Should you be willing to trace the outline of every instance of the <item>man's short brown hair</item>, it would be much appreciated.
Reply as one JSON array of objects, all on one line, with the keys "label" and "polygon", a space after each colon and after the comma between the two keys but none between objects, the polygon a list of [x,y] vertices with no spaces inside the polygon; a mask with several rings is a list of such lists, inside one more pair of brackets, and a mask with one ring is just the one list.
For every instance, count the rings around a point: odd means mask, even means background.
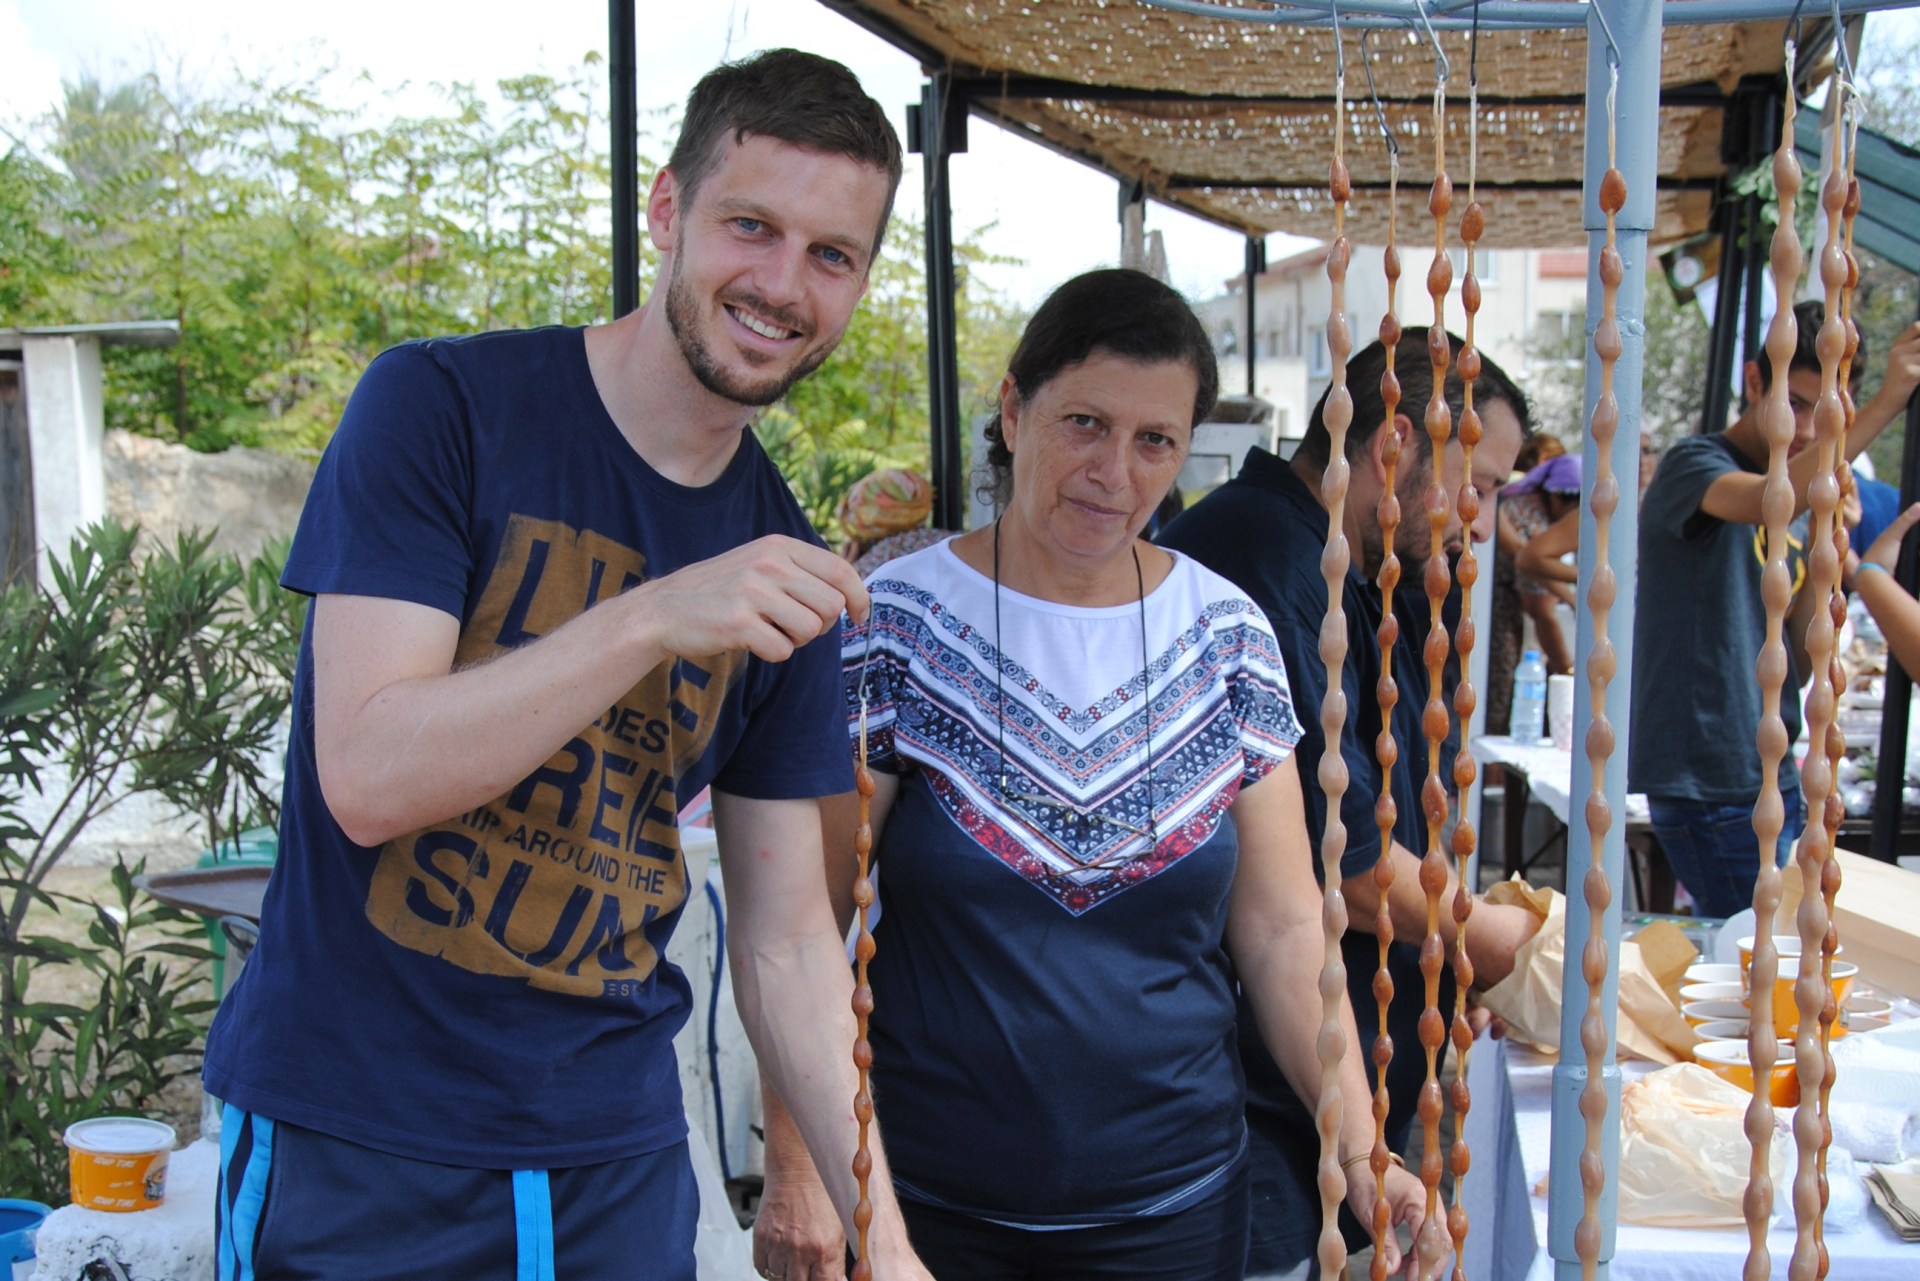
[{"label": "man's short brown hair", "polygon": [[701,79],[690,95],[680,135],[667,162],[688,204],[692,202],[702,181],[715,169],[725,144],[758,135],[817,153],[843,156],[884,171],[889,181],[888,199],[873,241],[878,250],[903,172],[902,148],[880,105],[866,93],[854,73],[837,61],[785,47],[766,51],[717,67]]}]

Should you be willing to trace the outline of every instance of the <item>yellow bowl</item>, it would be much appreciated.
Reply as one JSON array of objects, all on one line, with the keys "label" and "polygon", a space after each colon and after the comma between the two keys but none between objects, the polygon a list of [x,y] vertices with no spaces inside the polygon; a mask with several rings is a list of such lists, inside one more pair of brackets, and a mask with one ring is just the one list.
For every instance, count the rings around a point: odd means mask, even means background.
[{"label": "yellow bowl", "polygon": [[1748,1010],[1744,1002],[1737,1000],[1717,999],[1711,1000],[1685,1002],[1680,1009],[1688,1023],[1696,1028],[1702,1024],[1718,1020],[1747,1020]]},{"label": "yellow bowl", "polygon": [[[1798,957],[1791,964],[1784,957],[1775,981],[1772,1006],[1776,1034],[1782,1037],[1794,1036],[1798,1026],[1799,1013],[1794,991],[1799,974]],[[1854,963],[1836,960],[1833,964],[1830,984],[1834,999],[1841,1008],[1845,1007],[1859,969]]]},{"label": "yellow bowl", "polygon": [[[1754,1072],[1749,1060],[1747,1042],[1737,1041],[1707,1041],[1693,1048],[1695,1061],[1724,1079],[1751,1093],[1754,1087]],[[1775,1063],[1769,1077],[1769,1099],[1775,1107],[1793,1107],[1799,1102],[1800,1092],[1791,1042],[1780,1042]]]}]

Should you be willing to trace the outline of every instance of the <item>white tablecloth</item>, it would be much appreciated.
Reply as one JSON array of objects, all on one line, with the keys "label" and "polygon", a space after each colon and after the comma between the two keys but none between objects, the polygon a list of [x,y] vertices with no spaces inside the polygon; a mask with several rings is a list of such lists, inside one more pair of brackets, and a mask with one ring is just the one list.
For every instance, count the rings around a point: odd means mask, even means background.
[{"label": "white tablecloth", "polygon": [[[1533,798],[1541,802],[1563,825],[1568,822],[1571,796],[1572,753],[1546,745],[1525,744],[1505,736],[1482,736],[1472,740],[1470,747],[1473,757],[1482,764],[1498,764],[1523,774],[1528,781]],[[1629,793],[1625,802],[1628,822],[1645,822],[1648,817],[1647,800],[1643,794]]]},{"label": "white tablecloth", "polygon": [[[1466,1185],[1471,1228],[1468,1240],[1468,1275],[1490,1281],[1550,1281],[1556,1269],[1548,1251],[1548,1202],[1531,1191],[1546,1175],[1550,1161],[1552,1062],[1528,1050],[1483,1039],[1474,1048],[1469,1070],[1475,1104],[1465,1127],[1474,1159]],[[1748,1249],[1744,1229],[1673,1229],[1620,1224],[1609,1270],[1610,1281],[1725,1281],[1740,1277]],[[1920,1276],[1920,1244],[1902,1244],[1878,1210],[1869,1206],[1861,1220],[1848,1231],[1829,1224],[1825,1236],[1835,1281],[1909,1281]],[[1773,1278],[1784,1278],[1796,1237],[1790,1226],[1776,1226],[1769,1236]],[[1629,1061],[1621,1066],[1627,1081],[1654,1069],[1650,1064]]]}]

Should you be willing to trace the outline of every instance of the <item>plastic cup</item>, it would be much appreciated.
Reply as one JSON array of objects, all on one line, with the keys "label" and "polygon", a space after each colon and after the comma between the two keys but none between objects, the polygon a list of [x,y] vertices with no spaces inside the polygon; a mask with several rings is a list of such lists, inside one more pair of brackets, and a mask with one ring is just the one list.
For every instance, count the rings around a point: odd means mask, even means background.
[{"label": "plastic cup", "polygon": [[1572,747],[1575,681],[1571,674],[1555,674],[1548,677],[1547,706],[1546,715],[1552,744],[1557,750],[1570,751]]},{"label": "plastic cup", "polygon": [[129,1212],[154,1208],[163,1203],[169,1158],[176,1140],[175,1130],[165,1123],[137,1117],[107,1116],[79,1122],[67,1128],[63,1137],[69,1150],[71,1199],[75,1205],[108,1212]]},{"label": "plastic cup", "polygon": [[[1706,1042],[1693,1048],[1695,1062],[1750,1093],[1754,1091],[1754,1071],[1749,1058],[1749,1046],[1744,1040]],[[1783,1041],[1778,1044],[1776,1060],[1769,1077],[1769,1099],[1775,1107],[1793,1107],[1799,1103],[1800,1089],[1795,1069],[1793,1045]]]}]

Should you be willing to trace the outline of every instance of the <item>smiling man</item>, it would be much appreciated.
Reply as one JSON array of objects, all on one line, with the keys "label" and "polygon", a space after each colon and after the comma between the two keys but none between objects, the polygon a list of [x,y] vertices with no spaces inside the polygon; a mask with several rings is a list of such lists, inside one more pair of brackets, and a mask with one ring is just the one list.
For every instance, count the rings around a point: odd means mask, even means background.
[{"label": "smiling man", "polygon": [[[863,617],[868,599],[852,569],[821,545],[747,424],[833,351],[864,292],[902,171],[899,146],[883,113],[839,63],[784,49],[716,69],[692,93],[683,132],[647,203],[662,276],[643,309],[604,326],[484,334],[407,344],[379,356],[360,382],[318,472],[282,582],[314,598],[300,655],[280,847],[257,950],[210,1033],[204,1079],[226,1103],[218,1226],[221,1277],[693,1278],[696,1202],[672,1040],[689,1012],[689,984],[663,954],[690,888],[675,816],[709,782],[726,862],[734,984],[759,1059],[795,1113],[844,1219],[854,1212],[850,980],[824,888],[817,798],[851,788],[839,678],[839,616]],[[889,1277],[924,1276],[906,1243],[882,1162],[874,1177],[876,1264]]]},{"label": "smiling man", "polygon": [[[1422,989],[1417,950],[1426,933],[1426,901],[1418,876],[1427,833],[1419,796],[1428,757],[1422,719],[1428,683],[1421,649],[1429,628],[1429,606],[1421,585],[1432,548],[1424,497],[1436,470],[1431,441],[1410,415],[1424,413],[1433,391],[1427,328],[1406,329],[1393,353],[1403,400],[1390,420],[1380,390],[1387,349],[1376,341],[1354,355],[1347,370],[1354,411],[1344,453],[1352,472],[1343,529],[1355,556],[1344,586],[1347,654],[1342,676],[1347,709],[1340,748],[1350,782],[1339,811],[1347,833],[1341,880],[1353,925],[1343,940],[1350,992],[1363,1046],[1371,1046],[1379,1014],[1372,992],[1378,950],[1371,926],[1381,896],[1371,870],[1384,857],[1396,867],[1388,904],[1397,939],[1389,958],[1399,996],[1391,1007],[1395,1056],[1386,1080],[1392,1101],[1386,1139],[1396,1153],[1405,1149],[1426,1064],[1416,1036]],[[1234,581],[1262,608],[1275,628],[1304,734],[1293,755],[1305,796],[1308,833],[1317,852],[1326,827],[1328,802],[1318,777],[1327,744],[1320,717],[1328,680],[1319,645],[1328,596],[1319,561],[1329,525],[1319,486],[1332,454],[1323,394],[1294,457],[1286,462],[1261,449],[1251,451],[1239,475],[1176,518],[1158,540]],[[1263,1049],[1243,1001],[1240,1043],[1248,1087],[1249,1156],[1254,1197],[1248,1276],[1306,1275],[1320,1219],[1315,1170],[1320,1148],[1314,1120]],[[1484,358],[1474,394],[1485,432],[1473,456],[1472,482],[1483,497],[1480,516],[1469,532],[1451,512],[1442,540],[1449,554],[1493,535],[1493,492],[1505,482],[1529,428],[1527,399],[1495,363]],[[1402,574],[1393,607],[1399,630],[1389,656],[1400,699],[1384,723],[1375,693],[1382,672],[1382,596],[1373,584],[1388,547],[1376,510],[1387,492],[1384,449],[1390,431],[1401,447],[1394,487],[1403,517],[1393,540]],[[1475,906],[1467,946],[1481,984],[1490,986],[1511,972],[1515,950],[1535,929],[1530,912],[1482,903]],[[1467,475],[1457,437],[1442,450],[1438,477],[1452,503]],[[1452,355],[1443,391],[1456,422],[1463,406],[1459,339],[1449,333]],[[1374,815],[1380,798],[1391,796],[1398,819],[1384,848]],[[1376,740],[1388,732],[1399,748],[1398,762],[1384,775],[1374,756]],[[1349,1212],[1341,1211],[1351,1245],[1366,1239]],[[1458,735],[1443,748],[1442,778],[1449,778]],[[1442,1007],[1453,1002],[1452,973],[1444,971]],[[1453,918],[1443,912],[1441,926],[1451,949]]]}]

